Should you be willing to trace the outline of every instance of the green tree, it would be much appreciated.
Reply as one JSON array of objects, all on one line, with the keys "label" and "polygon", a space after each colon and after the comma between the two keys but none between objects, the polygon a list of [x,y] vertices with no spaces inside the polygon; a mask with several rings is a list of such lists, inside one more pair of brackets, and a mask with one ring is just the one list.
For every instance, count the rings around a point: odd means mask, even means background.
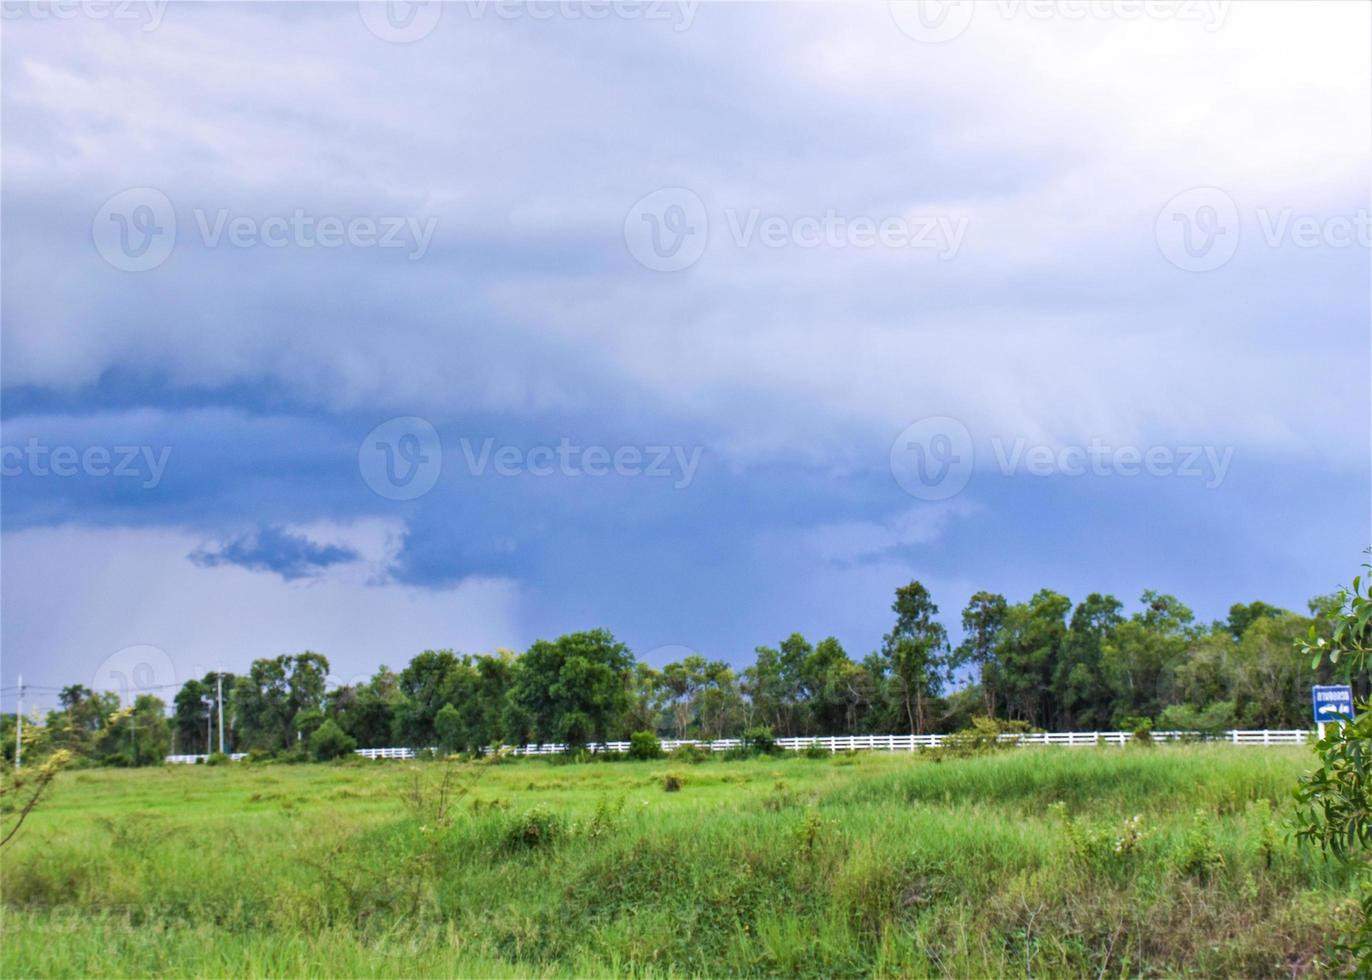
[{"label": "green tree", "polygon": [[104,728],[96,752],[99,760],[111,765],[132,766],[158,765],[163,763],[170,747],[171,731],[167,717],[165,703],[153,695],[144,693],[136,696],[133,705],[117,710]]},{"label": "green tree", "polygon": [[759,722],[766,724],[774,730],[790,734],[787,728],[790,718],[789,684],[786,679],[781,655],[775,648],[760,646],[755,649],[755,662],[744,671],[743,690],[748,699],[750,723]]},{"label": "green tree", "polygon": [[983,699],[984,714],[993,717],[997,709],[996,696],[996,640],[1003,625],[1008,607],[1004,596],[980,590],[970,598],[962,614],[963,641],[959,645],[952,658],[952,667],[971,666],[975,668]]},{"label": "green tree", "polygon": [[[1345,942],[1358,976],[1372,975],[1372,884],[1368,870],[1368,857],[1372,852],[1372,711],[1365,695],[1355,703],[1355,717],[1347,724],[1327,726],[1327,736],[1316,745],[1321,766],[1301,780],[1295,792],[1299,809],[1295,817],[1298,839],[1359,870],[1363,880],[1360,921]],[[1331,617],[1327,635],[1319,623],[1311,624],[1298,649],[1312,671],[1326,664],[1338,678],[1350,683],[1367,670],[1372,653],[1372,593],[1360,576],[1354,578],[1351,589],[1341,593],[1337,613]]]},{"label": "green tree", "polygon": [[927,589],[917,580],[897,589],[892,609],[897,618],[893,629],[884,639],[882,653],[887,663],[889,674],[911,734],[923,734],[928,725],[930,702],[938,695],[949,672],[947,634],[943,626],[935,620],[938,610]]},{"label": "green tree", "polygon": [[1053,713],[1052,676],[1067,634],[1066,616],[1073,606],[1067,597],[1048,589],[1042,589],[1026,603],[1018,603],[1009,607],[995,641],[996,683],[1004,704],[1007,717],[1037,726],[1043,725]]},{"label": "green tree", "polygon": [[698,695],[699,700],[698,717],[702,736],[709,741],[738,733],[743,726],[744,706],[736,675],[732,668],[724,661],[711,661],[704,667],[704,683]]},{"label": "green tree", "polygon": [[1110,690],[1102,671],[1102,646],[1123,621],[1122,605],[1114,596],[1092,593],[1073,610],[1066,635],[1052,673],[1052,682],[1058,727],[1068,730],[1083,728],[1099,729],[1109,724]]},{"label": "green tree", "polygon": [[860,666],[866,676],[865,684],[869,699],[863,714],[865,730],[883,732],[893,731],[905,724],[898,697],[894,693],[887,659],[880,651],[874,651],[865,656]]},{"label": "green tree", "polygon": [[832,735],[846,730],[850,706],[848,697],[856,692],[847,684],[853,679],[848,670],[856,668],[838,640],[831,636],[820,641],[799,666],[799,695],[806,707],[804,714],[804,730],[806,734]]},{"label": "green tree", "polygon": [[879,689],[870,671],[865,667],[850,660],[846,660],[829,671],[830,702],[841,704],[843,713],[842,733],[858,734],[864,727],[864,723],[879,695]]},{"label": "green tree", "polygon": [[627,731],[648,731],[656,733],[659,729],[658,720],[658,707],[661,697],[661,673],[649,664],[640,661],[635,663],[629,682],[629,696],[625,720],[621,728]]},{"label": "green tree", "polygon": [[629,703],[629,689],[634,660],[630,652],[605,629],[563,635],[554,641],[536,641],[516,663],[510,693],[509,730],[521,739],[531,737],[539,741],[561,741],[575,746],[606,739],[621,723]]},{"label": "green tree", "polygon": [[52,749],[66,749],[76,756],[91,756],[110,719],[119,708],[119,696],[111,692],[99,694],[82,685],[71,685],[62,689],[59,695],[60,709],[48,713],[44,730],[48,747]]},{"label": "green tree", "polygon": [[328,673],[330,668],[328,660],[322,654],[306,651],[285,659],[290,667],[287,682],[289,694],[288,708],[292,718],[301,711],[322,711],[324,707]]},{"label": "green tree", "polygon": [[1229,672],[1237,714],[1237,725],[1253,728],[1285,728],[1304,727],[1308,723],[1310,687],[1315,680],[1315,672],[1305,660],[1291,657],[1290,652],[1312,626],[1309,619],[1288,612],[1276,616],[1266,615],[1251,622],[1238,642],[1232,645]]},{"label": "green tree", "polygon": [[462,747],[466,736],[466,728],[460,712],[449,702],[439,709],[435,717],[435,729],[437,736],[438,746],[443,753],[450,754]]},{"label": "green tree", "polygon": [[199,679],[192,679],[185,682],[173,697],[173,725],[176,744],[181,752],[191,754],[210,751],[209,731],[211,727],[210,700],[204,685]]},{"label": "green tree", "polygon": [[1191,646],[1203,634],[1192,627],[1194,618],[1191,610],[1172,596],[1151,591],[1143,592],[1141,599],[1144,609],[1116,627],[1102,645],[1102,671],[1112,695],[1112,723],[1122,726],[1127,718],[1155,718],[1166,704],[1173,703],[1177,672],[1181,669]]},{"label": "green tree", "polygon": [[436,741],[435,718],[440,708],[452,700],[452,675],[458,664],[458,657],[450,650],[426,650],[414,657],[409,664],[398,676],[399,689],[404,699],[400,702],[396,722],[397,734],[404,744],[411,747],[432,746]]},{"label": "green tree", "polygon": [[400,691],[397,675],[383,664],[366,684],[341,686],[328,694],[326,711],[344,731],[355,739],[360,747],[368,748],[388,747],[403,741],[396,733],[396,721],[405,697]]},{"label": "green tree", "polygon": [[513,652],[501,649],[494,654],[477,657],[475,661],[476,674],[475,697],[467,707],[468,729],[472,743],[470,748],[477,751],[506,740],[504,725],[504,709],[513,680],[515,665],[517,658]]},{"label": "green tree", "polygon": [[706,672],[707,663],[704,657],[692,653],[679,662],[670,663],[664,666],[661,672],[659,687],[663,706],[672,720],[676,739],[685,739],[698,710],[698,696],[707,681]]},{"label": "green tree", "polygon": [[270,750],[287,749],[295,739],[290,724],[295,712],[292,708],[288,673],[290,657],[286,656],[253,660],[247,675],[239,678],[234,685],[232,698],[235,729],[244,748]]},{"label": "green tree", "polygon": [[326,720],[326,715],[322,710],[315,708],[303,708],[293,716],[291,727],[295,734],[296,740],[308,742],[313,734]]},{"label": "green tree", "polygon": [[1278,618],[1290,615],[1284,610],[1261,601],[1255,601],[1247,604],[1237,603],[1231,606],[1228,614],[1227,627],[1234,640],[1241,640],[1248,627],[1258,620],[1268,617]]},{"label": "green tree", "polygon": [[323,721],[310,735],[308,744],[312,755],[317,761],[326,761],[353,753],[356,747],[356,740],[342,730],[332,718]]},{"label": "green tree", "polygon": [[[322,711],[325,706],[325,690],[329,667],[327,659],[319,654],[307,651],[294,656],[285,655],[253,661],[248,674],[235,680],[228,674],[225,680],[232,680],[233,728],[245,747],[270,750],[289,749],[297,740],[296,718],[303,711]],[[212,684],[214,675],[208,675]]]}]

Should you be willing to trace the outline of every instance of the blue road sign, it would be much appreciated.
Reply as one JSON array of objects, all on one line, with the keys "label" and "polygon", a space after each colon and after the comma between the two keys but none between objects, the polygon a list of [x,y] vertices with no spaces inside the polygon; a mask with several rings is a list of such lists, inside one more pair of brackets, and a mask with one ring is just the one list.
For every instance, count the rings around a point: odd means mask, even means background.
[{"label": "blue road sign", "polygon": [[1353,717],[1353,700],[1351,687],[1347,685],[1316,685],[1312,689],[1314,719],[1316,723],[1325,723]]}]

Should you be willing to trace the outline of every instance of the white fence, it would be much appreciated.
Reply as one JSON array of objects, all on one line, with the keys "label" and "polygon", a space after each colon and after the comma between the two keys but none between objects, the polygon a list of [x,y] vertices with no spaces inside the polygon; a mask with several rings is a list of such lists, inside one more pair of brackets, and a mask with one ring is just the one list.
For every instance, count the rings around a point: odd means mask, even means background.
[{"label": "white fence", "polygon": [[[863,750],[886,751],[911,751],[942,746],[949,736],[940,734],[923,735],[881,735],[792,737],[775,739],[776,745],[783,750],[799,751],[817,746],[832,753]],[[1170,731],[1152,733],[1153,741],[1203,741],[1256,746],[1306,744],[1311,736],[1307,730],[1232,730],[1219,734]],[[1015,743],[1021,747],[1046,746],[1080,747],[1097,746],[1123,746],[1134,738],[1130,731],[1008,734],[1000,736],[1001,741]],[[710,741],[663,739],[660,744],[666,753],[688,744],[714,753],[742,747],[741,739],[721,739]],[[414,748],[371,748],[355,750],[356,754],[367,759],[414,759],[417,753]],[[560,743],[543,743],[509,748],[513,754],[531,756],[557,755],[567,751],[568,746]],[[596,753],[620,753],[628,751],[630,744],[626,740],[588,745],[587,750]],[[165,762],[175,764],[204,763],[208,756],[200,755],[168,755]],[[229,754],[230,761],[238,761],[246,757],[246,753]]]},{"label": "white fence", "polygon": [[[777,747],[797,752],[814,746],[834,753],[859,750],[902,751],[940,747],[948,735],[883,735],[776,738]],[[1152,733],[1154,741],[1207,741],[1260,746],[1306,744],[1311,734],[1304,730],[1232,730],[1218,735],[1171,731]],[[1133,739],[1133,733],[1119,731],[1010,734],[999,736],[1002,741],[1017,743],[1021,747],[1044,746],[1082,747],[1093,746],[1123,746]],[[663,739],[660,744],[663,750],[669,752],[687,744],[709,751],[720,752],[738,748],[743,744],[741,739],[723,739],[708,741]],[[356,749],[357,755],[370,759],[413,759],[416,754],[415,749],[403,748]],[[510,748],[513,754],[532,756],[561,754],[567,750],[568,746],[558,743],[543,743]],[[627,740],[586,746],[592,752],[627,752],[630,744]]]}]

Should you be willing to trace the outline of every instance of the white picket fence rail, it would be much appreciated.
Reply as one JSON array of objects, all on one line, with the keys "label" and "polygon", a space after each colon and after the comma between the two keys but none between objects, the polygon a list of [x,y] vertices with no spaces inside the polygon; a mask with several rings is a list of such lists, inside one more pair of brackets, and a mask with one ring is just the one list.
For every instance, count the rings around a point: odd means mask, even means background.
[{"label": "white picket fence rail", "polygon": [[[926,735],[890,735],[790,737],[775,739],[777,747],[794,752],[817,746],[833,753],[859,750],[902,751],[940,747],[948,735],[930,734]],[[1232,730],[1219,735],[1172,731],[1151,733],[1154,741],[1206,741],[1259,746],[1306,744],[1311,734],[1304,730]],[[1117,731],[1009,734],[1000,736],[1001,741],[1016,743],[1021,747],[1044,746],[1084,747],[1089,746],[1123,746],[1133,739],[1133,733]],[[667,753],[688,744],[713,752],[720,752],[742,747],[741,739],[721,739],[709,741],[662,739],[660,745]],[[357,755],[370,759],[413,759],[417,750],[408,748],[355,749]],[[542,743],[509,748],[510,753],[527,756],[556,755],[567,751],[567,745],[559,743]],[[628,751],[630,744],[627,740],[587,745],[588,751],[618,753]]]},{"label": "white picket fence rail", "polygon": [[[775,740],[778,747],[792,752],[818,747],[833,753],[864,750],[881,751],[911,751],[942,746],[949,736],[940,734],[922,735],[883,735],[784,737]],[[1265,746],[1306,744],[1312,734],[1305,730],[1232,730],[1219,734],[1172,731],[1151,733],[1154,741],[1198,741],[1221,742],[1243,746]],[[1014,743],[1021,747],[1046,746],[1082,747],[1093,746],[1123,746],[1134,738],[1130,731],[1007,734],[999,737],[1001,741]],[[663,739],[660,744],[666,753],[688,744],[712,752],[721,752],[742,747],[741,739],[721,739],[710,741]],[[416,757],[416,749],[392,747],[356,749],[356,755],[369,759],[412,759]],[[556,755],[567,751],[568,746],[560,743],[542,743],[509,748],[512,754],[530,756]],[[629,751],[630,743],[625,740],[585,746],[592,753],[621,753]],[[167,756],[165,762],[175,764],[203,763],[208,758],[205,754]],[[246,753],[229,754],[230,761],[238,761],[246,757]]]}]

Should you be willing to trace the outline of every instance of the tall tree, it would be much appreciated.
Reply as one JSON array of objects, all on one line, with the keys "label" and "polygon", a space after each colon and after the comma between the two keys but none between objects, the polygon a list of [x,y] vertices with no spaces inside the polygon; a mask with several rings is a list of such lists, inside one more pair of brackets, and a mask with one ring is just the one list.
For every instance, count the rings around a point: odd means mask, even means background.
[{"label": "tall tree", "polygon": [[1155,718],[1165,705],[1175,700],[1176,677],[1191,646],[1204,632],[1193,628],[1192,611],[1174,597],[1149,590],[1142,594],[1143,609],[1115,628],[1102,645],[1102,672],[1112,691],[1112,724],[1122,727],[1133,718]]},{"label": "tall tree", "polygon": [[1044,725],[1053,712],[1051,678],[1067,632],[1066,618],[1072,604],[1067,597],[1048,589],[1042,589],[1026,602],[1008,606],[1003,624],[996,638],[994,655],[997,666],[997,683],[1005,701],[1007,717],[1037,725]]},{"label": "tall tree", "polygon": [[672,720],[676,739],[685,739],[698,707],[697,702],[698,694],[706,682],[706,659],[698,654],[691,654],[679,662],[669,663],[662,669],[659,688],[663,699],[663,706]]},{"label": "tall tree", "polygon": [[605,629],[565,635],[554,641],[536,641],[516,663],[510,693],[510,724],[512,731],[543,741],[559,741],[576,745],[605,739],[617,728],[629,704],[629,691],[633,662],[632,654]]},{"label": "tall tree", "polygon": [[742,730],[743,704],[735,673],[725,661],[709,661],[704,670],[705,681],[699,694],[698,714],[702,737],[708,740],[722,738],[730,734],[736,734]]},{"label": "tall tree", "polygon": [[305,651],[289,658],[290,670],[288,680],[290,707],[294,713],[307,710],[319,711],[323,708],[330,666],[326,656],[310,651]]},{"label": "tall tree", "polygon": [[182,752],[188,754],[210,751],[211,701],[205,684],[200,679],[190,679],[183,684],[174,697],[172,721],[176,743]]},{"label": "tall tree", "polygon": [[1265,618],[1278,618],[1289,615],[1288,611],[1261,601],[1255,601],[1247,604],[1237,603],[1230,607],[1227,623],[1228,629],[1235,640],[1241,640],[1248,627],[1256,621]]},{"label": "tall tree", "polygon": [[110,691],[99,695],[83,685],[76,684],[63,688],[59,695],[60,710],[49,713],[45,727],[47,739],[53,748],[66,749],[78,755],[89,755],[112,716],[119,708],[119,696]]},{"label": "tall tree", "polygon": [[294,740],[294,732],[289,728],[295,712],[292,708],[289,675],[291,657],[282,655],[274,658],[261,658],[253,661],[247,675],[238,678],[233,687],[233,711],[236,730],[243,748],[274,750],[289,748]]},{"label": "tall tree", "polygon": [[1230,671],[1239,725],[1254,728],[1304,728],[1309,722],[1307,697],[1316,677],[1307,659],[1292,656],[1290,652],[1307,634],[1312,623],[1310,619],[1288,613],[1280,616],[1265,615],[1251,622],[1234,648]]},{"label": "tall tree", "polygon": [[1092,593],[1073,610],[1068,630],[1052,674],[1052,685],[1056,710],[1056,726],[1068,730],[1086,727],[1098,729],[1109,724],[1110,690],[1102,671],[1101,660],[1103,643],[1123,621],[1122,604],[1114,596]]},{"label": "tall tree", "polygon": [[929,702],[938,695],[949,672],[947,635],[944,627],[935,620],[938,610],[927,589],[917,580],[897,589],[892,611],[896,613],[896,624],[884,640],[882,653],[887,662],[890,675],[912,734],[923,734],[928,724]]},{"label": "tall tree", "polygon": [[415,656],[398,676],[399,689],[403,696],[396,723],[398,735],[405,745],[412,747],[429,747],[436,744],[435,718],[439,710],[450,701],[451,676],[458,663],[458,657],[450,650],[427,650]]},{"label": "tall tree", "polygon": [[748,700],[752,717],[750,722],[771,726],[775,732],[790,736],[793,710],[791,694],[791,680],[787,675],[785,663],[780,652],[772,647],[760,646],[755,649],[755,659],[753,664],[745,670],[743,688]]},{"label": "tall tree", "polygon": [[170,748],[170,726],[166,716],[165,703],[152,694],[138,694],[132,705],[118,710],[111,716],[110,723],[103,729],[96,753],[106,764],[122,766],[139,766],[162,764]]},{"label": "tall tree", "polygon": [[832,636],[820,641],[800,665],[799,696],[806,706],[804,717],[806,734],[832,735],[844,731],[848,713],[848,696],[854,693],[846,685],[852,679],[848,672],[850,668],[856,668],[838,640]]},{"label": "tall tree", "polygon": [[629,682],[629,698],[624,727],[628,732],[648,731],[656,733],[658,729],[658,706],[660,698],[661,673],[649,664],[641,661],[635,663]]},{"label": "tall tree", "polygon": [[366,684],[346,685],[336,689],[328,695],[327,711],[345,733],[354,739],[358,746],[365,748],[388,747],[403,741],[396,732],[396,718],[404,697],[400,690],[397,675],[383,664]]},{"label": "tall tree", "polygon": [[996,692],[995,646],[998,633],[1004,623],[1007,607],[1005,596],[980,590],[972,596],[962,614],[963,641],[959,645],[953,657],[953,667],[974,666],[980,684],[986,716],[994,717],[997,708]]}]

